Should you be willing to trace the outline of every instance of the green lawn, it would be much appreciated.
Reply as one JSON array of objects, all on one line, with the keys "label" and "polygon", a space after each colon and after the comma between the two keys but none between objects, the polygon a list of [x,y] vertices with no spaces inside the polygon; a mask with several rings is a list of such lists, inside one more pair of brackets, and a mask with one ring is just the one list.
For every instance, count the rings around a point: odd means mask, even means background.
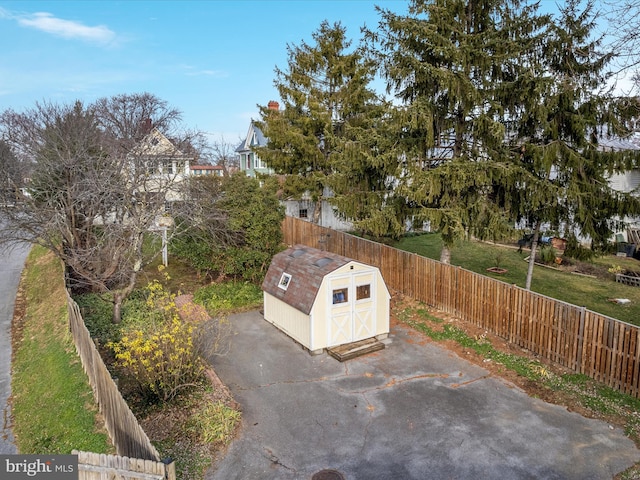
[{"label": "green lawn", "polygon": [[14,351],[12,378],[12,405],[14,421],[14,432],[19,453],[28,454],[43,454],[47,453],[68,454],[74,449],[99,453],[112,453],[113,449],[102,424],[98,419],[98,410],[94,401],[92,391],[75,350],[68,328],[66,301],[62,268],[59,261],[39,247],[34,247],[26,263],[22,286],[26,299],[26,311],[21,326],[21,339]]},{"label": "green lawn", "polygon": [[[631,287],[613,281],[613,275],[607,280],[564,272],[549,268],[535,266],[532,284],[533,291],[579,306],[584,306],[590,310],[640,326],[640,287]],[[451,263],[480,274],[487,275],[502,281],[524,287],[528,265],[525,259],[530,253],[525,249],[521,254],[514,248],[474,241],[459,241],[452,250]],[[442,243],[439,234],[425,234],[402,238],[394,247],[419,254],[429,258],[439,259]],[[634,259],[607,256],[594,259],[592,264],[606,270],[613,265],[619,265],[624,268],[640,270],[640,262]],[[509,272],[501,275],[491,274],[485,270],[495,265],[498,256],[501,268],[506,268]],[[613,298],[625,298],[630,300],[630,304],[622,305],[608,301]]]}]

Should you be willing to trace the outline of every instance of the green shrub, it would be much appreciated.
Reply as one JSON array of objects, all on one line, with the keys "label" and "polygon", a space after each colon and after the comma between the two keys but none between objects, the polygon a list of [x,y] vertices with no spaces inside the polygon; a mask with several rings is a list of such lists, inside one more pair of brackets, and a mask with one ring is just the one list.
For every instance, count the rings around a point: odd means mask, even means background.
[{"label": "green shrub", "polygon": [[[258,283],[262,281],[273,256],[282,249],[282,231],[281,224],[284,217],[284,211],[275,193],[278,186],[272,179],[265,179],[263,186],[257,179],[242,174],[223,179],[221,185],[216,187],[216,197],[208,206],[208,213],[196,219],[181,219],[178,223],[178,234],[170,245],[171,252],[190,263],[200,274],[212,277],[230,277]],[[219,193],[218,188],[222,189],[223,194]]]},{"label": "green shrub", "polygon": [[252,283],[246,282],[232,281],[222,283],[214,284],[204,287],[195,292],[194,297],[195,302],[204,306],[212,317],[222,313],[244,310],[258,306],[262,304],[263,295],[260,287]]},{"label": "green shrub", "polygon": [[213,240],[205,235],[194,235],[189,232],[185,232],[175,237],[171,242],[169,246],[170,253],[180,258],[186,262],[201,275],[206,275],[210,272],[215,271]]},{"label": "green shrub", "polygon": [[91,337],[98,341],[99,343],[104,345],[110,342],[117,341],[120,335],[120,326],[113,323],[113,303],[103,299],[97,294],[88,293],[76,296],[73,298],[80,308],[85,324],[90,333]]},{"label": "green shrub", "polygon": [[81,309],[82,315],[90,335],[102,345],[119,341],[122,329],[130,329],[135,327],[143,329],[163,323],[165,319],[163,312],[149,305],[148,301],[149,293],[149,285],[145,288],[134,290],[130,296],[123,302],[122,311],[122,322],[118,324],[113,324],[113,303],[104,299],[98,294],[90,293],[79,295],[73,298]]},{"label": "green shrub", "polygon": [[207,402],[201,410],[191,417],[187,423],[187,430],[196,436],[202,443],[228,443],[230,440],[241,417],[241,413],[227,406],[221,402]]},{"label": "green shrub", "polygon": [[564,255],[579,261],[591,261],[595,255],[594,251],[588,248],[583,247],[577,240],[575,236],[572,236],[567,239],[567,242],[565,250]]},{"label": "green shrub", "polygon": [[557,258],[557,254],[556,250],[552,247],[548,246],[543,246],[540,250],[539,255],[540,260],[541,259],[542,263],[549,265],[554,263],[556,258]]},{"label": "green shrub", "polygon": [[145,330],[158,326],[165,322],[166,318],[166,312],[154,305],[153,300],[149,301],[150,289],[152,285],[161,285],[157,282],[152,282],[143,289],[136,290],[127,298],[123,304],[122,313],[122,329],[128,329],[139,328]]},{"label": "green shrub", "polygon": [[216,271],[221,275],[225,277],[239,278],[246,281],[260,283],[264,277],[274,253],[270,251],[263,251],[244,247],[231,247],[224,249],[213,250],[213,255],[216,260],[213,263]]}]

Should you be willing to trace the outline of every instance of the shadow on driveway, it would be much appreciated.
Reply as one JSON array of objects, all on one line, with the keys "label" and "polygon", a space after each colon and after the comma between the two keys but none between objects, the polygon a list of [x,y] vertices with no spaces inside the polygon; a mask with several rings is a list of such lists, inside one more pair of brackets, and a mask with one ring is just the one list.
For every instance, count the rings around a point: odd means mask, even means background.
[{"label": "shadow on driveway", "polygon": [[622,431],[528,396],[516,387],[432,343],[415,341],[415,332],[402,325],[393,327],[387,349],[342,363],[326,355],[312,356],[270,324],[256,311],[230,317],[235,334],[230,354],[214,360],[214,369],[243,408],[243,426],[225,456],[207,473],[206,480],[257,479],[309,479],[321,469],[337,469],[347,480],[430,479],[609,479],[640,460],[640,452]]}]

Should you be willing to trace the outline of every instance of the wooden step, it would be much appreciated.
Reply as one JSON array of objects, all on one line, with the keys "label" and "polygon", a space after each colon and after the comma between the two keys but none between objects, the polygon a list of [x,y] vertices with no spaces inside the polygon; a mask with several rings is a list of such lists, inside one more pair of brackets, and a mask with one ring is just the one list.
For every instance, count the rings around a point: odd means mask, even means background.
[{"label": "wooden step", "polygon": [[328,353],[339,361],[342,362],[366,354],[383,349],[385,348],[385,344],[373,338],[363,340],[326,349]]}]

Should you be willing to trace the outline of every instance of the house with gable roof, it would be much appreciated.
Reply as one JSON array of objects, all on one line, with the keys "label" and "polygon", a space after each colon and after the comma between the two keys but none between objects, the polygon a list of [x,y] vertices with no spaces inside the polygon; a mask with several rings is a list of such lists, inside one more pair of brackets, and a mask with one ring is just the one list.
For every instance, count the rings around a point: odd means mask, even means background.
[{"label": "house with gable roof", "polygon": [[[626,193],[631,192],[636,192],[640,194],[640,170],[635,169],[620,173],[614,173],[609,176],[609,185],[615,190]],[[638,152],[640,149],[640,134],[636,134],[630,138],[625,139],[606,137],[599,138],[599,149],[606,151],[616,151],[625,150]]]},{"label": "house with gable roof", "polygon": [[[256,174],[274,174],[273,170],[267,167],[254,150],[257,147],[262,147],[267,145],[267,140],[263,133],[257,126],[254,121],[251,121],[246,137],[235,150],[239,157],[240,170],[250,177],[256,177]],[[277,102],[269,102],[269,108],[278,108]]]},{"label": "house with gable roof", "polygon": [[[617,191],[625,193],[630,193],[637,196],[640,195],[640,169],[632,169],[621,173],[613,173],[609,175],[608,181],[611,188]],[[606,151],[609,150],[614,151],[624,150],[640,152],[640,133],[637,132],[630,137],[625,139],[605,137],[599,139],[599,148]],[[627,217],[623,219],[626,229],[615,233],[616,241],[621,248],[619,239],[623,239],[625,243],[633,244],[635,250],[640,249],[640,217]],[[633,253],[633,249],[627,249],[628,253]]]},{"label": "house with gable roof", "polygon": [[172,202],[182,200],[182,196],[177,185],[191,175],[190,165],[197,163],[198,154],[194,151],[186,152],[176,146],[174,142],[149,123],[149,131],[136,147],[129,153],[130,173],[134,178],[134,182],[139,190],[144,190],[139,194],[150,195],[164,193],[166,202]]},{"label": "house with gable roof", "polygon": [[143,182],[138,182],[144,185],[145,194],[152,194],[161,191],[165,191],[165,200],[169,203],[182,200],[182,195],[179,184],[189,177],[211,176],[220,177],[224,176],[225,170],[222,165],[199,164],[199,153],[187,142],[181,146],[177,146],[175,141],[166,136],[159,130],[151,125],[151,120],[146,120],[144,129],[148,132],[136,147],[130,153],[132,174],[144,174],[147,179]]},{"label": "house with gable roof", "polygon": [[[640,170],[636,169],[632,169],[624,172],[616,173],[608,173],[607,180],[610,188],[621,193],[630,193],[636,196],[640,195]],[[602,135],[598,137],[598,149],[601,151],[628,151],[636,153],[640,153],[640,134],[637,133],[628,138],[622,138],[614,136]],[[620,239],[624,239],[624,242],[635,243],[640,247],[640,242],[632,242],[633,238],[637,239],[640,235],[640,217],[626,217],[622,219],[618,218],[616,220],[622,220],[625,226],[623,230],[615,232],[615,239],[619,244]],[[579,242],[586,246],[590,245],[591,238],[581,233],[577,228],[575,232]],[[518,229],[526,229],[529,225],[523,221],[514,225]],[[541,232],[547,232],[551,231],[551,225],[547,223],[542,225]],[[553,171],[551,175],[557,175]],[[631,236],[630,232],[635,232]]]},{"label": "house with gable roof", "polygon": [[[255,122],[251,121],[247,134],[235,151],[239,156],[240,170],[250,177],[256,177],[256,174],[274,175],[274,171],[267,166],[260,158],[254,149],[267,146],[268,140]],[[314,218],[315,202],[308,195],[304,195],[300,198],[282,198],[281,202],[285,207],[285,215],[310,221]],[[334,208],[326,199],[322,201],[320,225],[338,230],[349,230],[353,227],[350,222],[340,219]],[[269,101],[268,109],[279,110],[279,103],[275,101]],[[323,194],[324,198],[332,197],[332,192],[326,188]]]}]

